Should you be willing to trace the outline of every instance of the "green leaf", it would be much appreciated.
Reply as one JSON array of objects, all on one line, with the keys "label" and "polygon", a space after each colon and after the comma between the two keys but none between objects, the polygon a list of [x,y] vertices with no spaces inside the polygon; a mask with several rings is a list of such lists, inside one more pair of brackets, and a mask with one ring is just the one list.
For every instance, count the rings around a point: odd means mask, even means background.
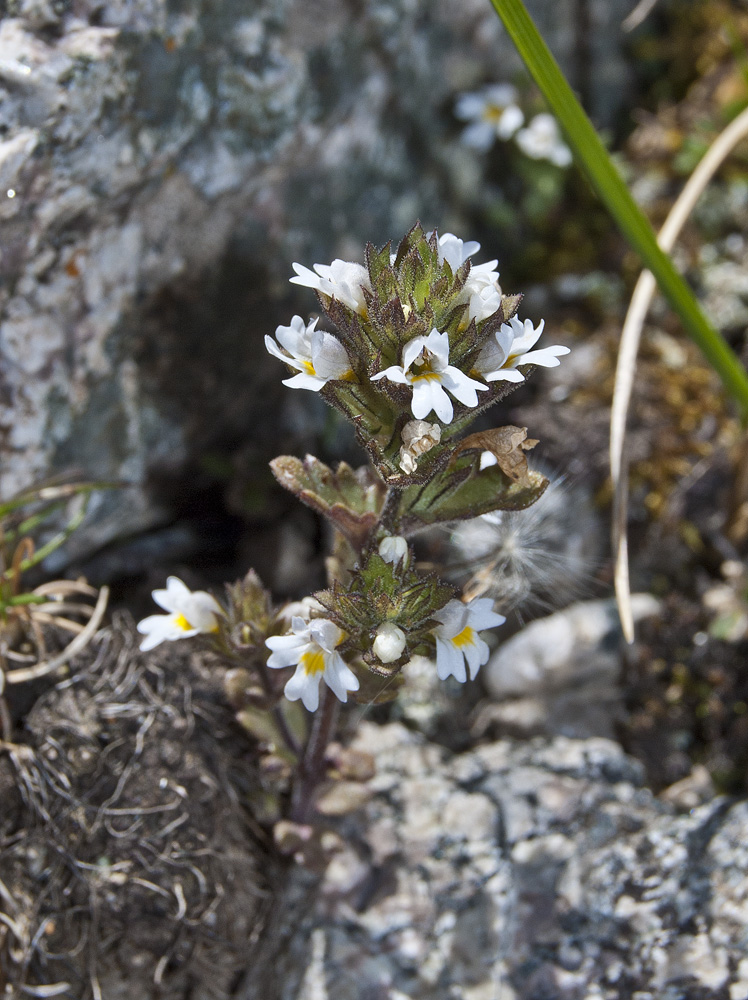
[{"label": "green leaf", "polygon": [[375,288],[380,275],[386,270],[390,270],[390,244],[389,242],[379,250],[372,243],[367,243],[365,252],[366,264],[372,285]]},{"label": "green leaf", "polygon": [[497,464],[480,471],[477,452],[461,454],[454,462],[425,485],[408,487],[402,494],[399,518],[399,530],[404,533],[417,530],[421,526],[456,520],[464,520],[497,510],[523,510],[537,501],[548,486],[548,480],[541,473],[529,470],[521,483],[513,480]]},{"label": "green leaf", "polygon": [[269,463],[271,470],[280,484],[293,493],[303,502],[330,520],[339,531],[358,549],[364,545],[372,529],[378,521],[384,493],[383,485],[368,478],[368,469],[361,469],[356,472],[344,462],[340,463],[335,472],[313,456],[308,455],[303,462],[293,456],[280,456]]},{"label": "green leaf", "polygon": [[699,347],[739,406],[744,421],[748,421],[748,376],[737,358],[719,333],[706,318],[690,288],[676,270],[670,258],[659,247],[652,227],[633,199],[597,134],[527,12],[521,0],[490,0],[531,74],[563,128],[577,161],[584,169],[593,187],[612,215],[629,243],[653,274],[663,294],[682,321],[689,335]]}]

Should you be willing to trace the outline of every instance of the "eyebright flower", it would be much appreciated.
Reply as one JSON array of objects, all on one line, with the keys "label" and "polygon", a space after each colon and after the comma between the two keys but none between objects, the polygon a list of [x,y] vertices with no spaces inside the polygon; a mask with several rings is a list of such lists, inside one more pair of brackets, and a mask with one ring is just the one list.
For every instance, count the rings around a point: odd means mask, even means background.
[{"label": "eyebright flower", "polygon": [[335,259],[330,265],[314,264],[314,271],[295,262],[292,266],[297,275],[290,279],[291,283],[302,285],[316,290],[325,295],[337,300],[360,315],[366,315],[366,304],[363,292],[364,288],[371,291],[370,278],[366,269],[362,264]]},{"label": "eyebright flower", "polygon": [[449,358],[449,341],[447,333],[440,333],[435,327],[427,337],[415,337],[404,346],[401,366],[392,366],[370,378],[375,381],[385,377],[391,382],[410,385],[413,390],[411,409],[415,419],[423,419],[433,410],[443,423],[449,423],[453,416],[453,405],[445,390],[465,405],[473,407],[478,405],[477,390],[487,390],[488,387],[470,378],[457,368],[448,364]]},{"label": "eyebright flower", "polygon": [[202,633],[213,633],[218,631],[218,616],[223,614],[222,608],[213,596],[204,591],[193,592],[177,577],[169,576],[166,588],[153,591],[152,596],[155,602],[169,614],[163,615],[152,615],[140,621],[137,625],[137,630],[146,636],[140,644],[140,651],[148,651],[164,641],[172,641]]},{"label": "eyebright flower", "polygon": [[[500,308],[502,291],[499,282],[499,272],[495,269],[498,262],[494,260],[478,264],[471,263],[471,268],[461,294],[461,300],[468,303],[467,317],[464,321],[465,327],[473,318],[477,324],[494,314]],[[445,233],[440,236],[438,244],[438,255],[440,263],[446,261],[454,272],[481,248],[477,241],[465,242],[450,233]]]},{"label": "eyebright flower", "polygon": [[522,373],[517,370],[519,366],[529,364],[545,367],[557,367],[560,363],[558,358],[571,352],[566,346],[555,345],[535,351],[528,351],[539,340],[544,328],[544,319],[535,329],[529,318],[523,322],[514,316],[508,324],[503,324],[483,348],[475,362],[475,370],[487,381],[505,380],[518,383],[524,380]]},{"label": "eyebright flower", "polygon": [[501,306],[502,291],[499,285],[480,284],[476,286],[470,279],[472,272],[463,291],[467,290],[469,296],[467,318],[467,324],[473,319],[478,324],[493,315]]},{"label": "eyebright flower", "polygon": [[380,542],[378,548],[378,552],[381,558],[386,562],[395,565],[407,559],[408,555],[408,544],[406,539],[401,536],[386,535]]},{"label": "eyebright flower", "polygon": [[556,120],[552,114],[543,113],[534,117],[527,127],[518,132],[516,136],[516,143],[524,154],[533,159],[546,159],[556,166],[561,168],[568,167],[572,161],[572,153],[562,140]]},{"label": "eyebright flower", "polygon": [[524,114],[517,105],[518,94],[515,88],[509,84],[495,84],[484,87],[481,91],[463,94],[458,98],[455,108],[455,114],[458,119],[472,123],[462,132],[461,141],[465,146],[484,152],[490,148],[496,138],[507,140],[524,124]]},{"label": "eyebright flower", "polygon": [[406,646],[406,637],[402,629],[390,622],[386,622],[378,627],[372,647],[375,656],[384,664],[392,663],[400,658]]},{"label": "eyebright flower", "polygon": [[[463,241],[451,233],[444,233],[439,236],[437,252],[439,263],[446,261],[454,273],[469,257],[480,249],[480,244],[476,241]],[[434,234],[430,232],[426,235],[430,237]]]},{"label": "eyebright flower", "polygon": [[345,639],[345,633],[329,619],[317,618],[308,622],[296,615],[291,621],[291,634],[266,638],[266,645],[272,652],[267,662],[269,667],[278,669],[294,665],[298,668],[285,685],[284,692],[287,699],[293,701],[301,699],[308,711],[314,712],[319,704],[319,684],[322,679],[341,702],[347,702],[347,692],[359,690],[359,681],[335,648]]},{"label": "eyebright flower", "polygon": [[505,617],[493,612],[493,602],[488,598],[476,598],[466,605],[457,600],[452,600],[432,616],[442,623],[433,630],[436,641],[436,662],[438,677],[443,680],[452,675],[462,684],[467,680],[466,663],[472,680],[476,677],[480,667],[488,661],[490,647],[477,635],[480,630],[497,627],[505,622]]},{"label": "eyebright flower", "polygon": [[401,436],[403,443],[400,449],[399,467],[407,474],[412,474],[417,469],[417,458],[437,445],[441,439],[441,426],[436,423],[431,423],[421,420],[408,421],[402,429]]},{"label": "eyebright flower", "polygon": [[302,318],[296,314],[288,327],[277,326],[276,337],[288,353],[284,353],[270,336],[265,335],[265,346],[270,353],[300,373],[283,380],[283,384],[293,388],[303,388],[318,392],[329,380],[350,379],[352,374],[349,358],[344,347],[332,334],[316,329],[317,318],[306,325]]}]

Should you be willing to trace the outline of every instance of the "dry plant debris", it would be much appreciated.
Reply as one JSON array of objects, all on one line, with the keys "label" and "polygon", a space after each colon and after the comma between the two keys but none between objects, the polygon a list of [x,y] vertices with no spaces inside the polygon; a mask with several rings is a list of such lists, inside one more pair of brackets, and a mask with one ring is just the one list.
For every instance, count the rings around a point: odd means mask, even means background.
[{"label": "dry plant debris", "polygon": [[6,806],[0,816],[0,988],[9,996],[58,996],[114,1000],[126,996],[181,998],[187,995],[218,1000],[229,996],[234,978],[245,965],[248,947],[261,928],[266,897],[260,870],[262,849],[241,804],[256,778],[247,742],[238,736],[230,711],[220,703],[219,680],[186,651],[172,645],[146,659],[138,653],[132,624],[121,617],[94,638],[71,676],[43,694],[27,716],[22,743],[5,743],[0,754],[0,793]]}]

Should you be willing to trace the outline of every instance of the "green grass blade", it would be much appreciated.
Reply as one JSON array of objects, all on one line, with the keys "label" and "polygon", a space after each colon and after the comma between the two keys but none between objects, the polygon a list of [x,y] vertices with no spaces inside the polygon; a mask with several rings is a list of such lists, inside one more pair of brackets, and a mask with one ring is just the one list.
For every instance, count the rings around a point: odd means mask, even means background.
[{"label": "green grass blade", "polygon": [[682,321],[687,332],[703,353],[739,406],[743,420],[748,422],[748,376],[736,356],[721,335],[707,319],[690,288],[676,270],[669,256],[660,249],[649,221],[633,199],[593,127],[527,12],[521,0],[490,0],[527,67],[562,127],[578,162],[584,169],[593,187],[612,215],[629,243],[653,274],[663,294]]}]

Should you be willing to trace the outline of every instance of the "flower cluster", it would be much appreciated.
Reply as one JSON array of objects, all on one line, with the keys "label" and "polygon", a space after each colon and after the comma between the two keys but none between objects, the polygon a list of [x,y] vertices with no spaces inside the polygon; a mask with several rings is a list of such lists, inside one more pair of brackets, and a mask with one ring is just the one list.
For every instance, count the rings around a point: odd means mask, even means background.
[{"label": "flower cluster", "polygon": [[385,482],[401,481],[403,476],[423,481],[444,453],[446,428],[456,422],[462,426],[524,379],[531,366],[553,367],[568,349],[559,345],[531,351],[545,327],[516,317],[520,297],[503,294],[496,260],[476,264],[472,259],[481,246],[448,233],[425,232],[416,226],[395,251],[367,247],[367,266],[339,260],[309,269],[295,263],[292,281],[315,289],[330,330],[318,329],[316,319],[306,324],[300,316],[276,330],[276,340],[266,336],[266,349],[294,372],[283,384],[317,392],[353,422],[358,436]]},{"label": "flower cluster", "polygon": [[532,159],[545,160],[560,168],[567,168],[572,163],[572,155],[567,145],[563,142],[555,117],[546,112],[535,115],[524,128],[525,115],[519,105],[519,96],[517,90],[509,84],[490,84],[478,91],[459,95],[455,105],[455,116],[460,120],[468,123],[461,135],[461,141],[465,146],[485,153],[496,140],[507,141],[513,138],[523,154]]}]

